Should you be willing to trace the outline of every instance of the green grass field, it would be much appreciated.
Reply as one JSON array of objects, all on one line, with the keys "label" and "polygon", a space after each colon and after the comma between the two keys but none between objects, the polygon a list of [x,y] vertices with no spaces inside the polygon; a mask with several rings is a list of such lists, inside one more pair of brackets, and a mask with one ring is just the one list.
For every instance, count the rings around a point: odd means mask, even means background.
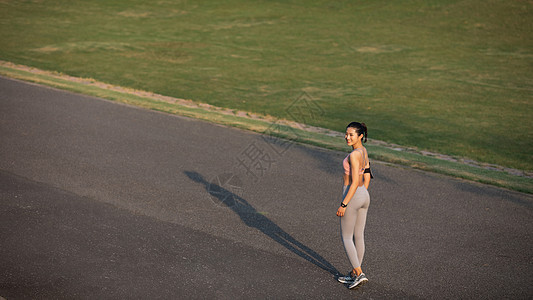
[{"label": "green grass field", "polygon": [[342,131],[349,121],[360,120],[368,123],[370,138],[529,171],[533,169],[533,4],[529,1],[284,1],[73,1],[18,1],[0,0],[0,59],[77,76],[229,108],[290,119],[287,109],[305,91],[324,112],[306,121],[311,125]]}]

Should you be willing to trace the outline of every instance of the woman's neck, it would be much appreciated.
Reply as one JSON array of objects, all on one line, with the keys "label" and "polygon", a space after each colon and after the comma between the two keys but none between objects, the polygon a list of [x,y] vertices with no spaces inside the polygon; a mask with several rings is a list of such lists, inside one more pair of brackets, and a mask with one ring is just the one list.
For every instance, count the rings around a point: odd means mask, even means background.
[{"label": "woman's neck", "polygon": [[357,143],[359,144],[352,145],[353,150],[358,149],[356,148],[361,148],[362,147],[362,143]]}]

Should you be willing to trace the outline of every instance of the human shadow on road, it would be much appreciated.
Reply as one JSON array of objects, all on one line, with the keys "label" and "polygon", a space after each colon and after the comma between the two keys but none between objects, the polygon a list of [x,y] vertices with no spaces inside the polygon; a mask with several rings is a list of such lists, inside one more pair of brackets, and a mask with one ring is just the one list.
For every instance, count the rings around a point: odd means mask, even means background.
[{"label": "human shadow on road", "polygon": [[255,228],[267,236],[295,254],[319,267],[335,276],[339,274],[338,270],[319,254],[294,238],[272,221],[258,211],[243,198],[227,188],[232,189],[231,186],[219,181],[209,182],[200,174],[196,172],[185,171],[185,174],[192,180],[204,185],[206,189],[213,201],[218,201],[215,204],[228,207],[234,211],[248,227]]}]

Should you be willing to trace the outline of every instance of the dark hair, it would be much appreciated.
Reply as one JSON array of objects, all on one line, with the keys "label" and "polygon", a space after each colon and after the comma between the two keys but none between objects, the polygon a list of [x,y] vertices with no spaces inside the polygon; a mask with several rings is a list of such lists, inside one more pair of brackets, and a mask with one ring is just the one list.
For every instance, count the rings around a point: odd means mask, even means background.
[{"label": "dark hair", "polygon": [[355,122],[351,122],[345,129],[352,128],[356,129],[357,134],[359,135],[363,134],[363,138],[364,138],[363,142],[367,142],[367,126],[363,123]]}]

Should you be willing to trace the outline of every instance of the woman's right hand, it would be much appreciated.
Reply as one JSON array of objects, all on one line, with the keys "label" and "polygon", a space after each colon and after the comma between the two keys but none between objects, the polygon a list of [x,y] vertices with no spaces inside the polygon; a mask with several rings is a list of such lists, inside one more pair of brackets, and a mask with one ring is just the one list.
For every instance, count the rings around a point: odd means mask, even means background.
[{"label": "woman's right hand", "polygon": [[337,211],[336,215],[339,217],[343,217],[345,213],[346,208],[344,208],[340,206]]}]

